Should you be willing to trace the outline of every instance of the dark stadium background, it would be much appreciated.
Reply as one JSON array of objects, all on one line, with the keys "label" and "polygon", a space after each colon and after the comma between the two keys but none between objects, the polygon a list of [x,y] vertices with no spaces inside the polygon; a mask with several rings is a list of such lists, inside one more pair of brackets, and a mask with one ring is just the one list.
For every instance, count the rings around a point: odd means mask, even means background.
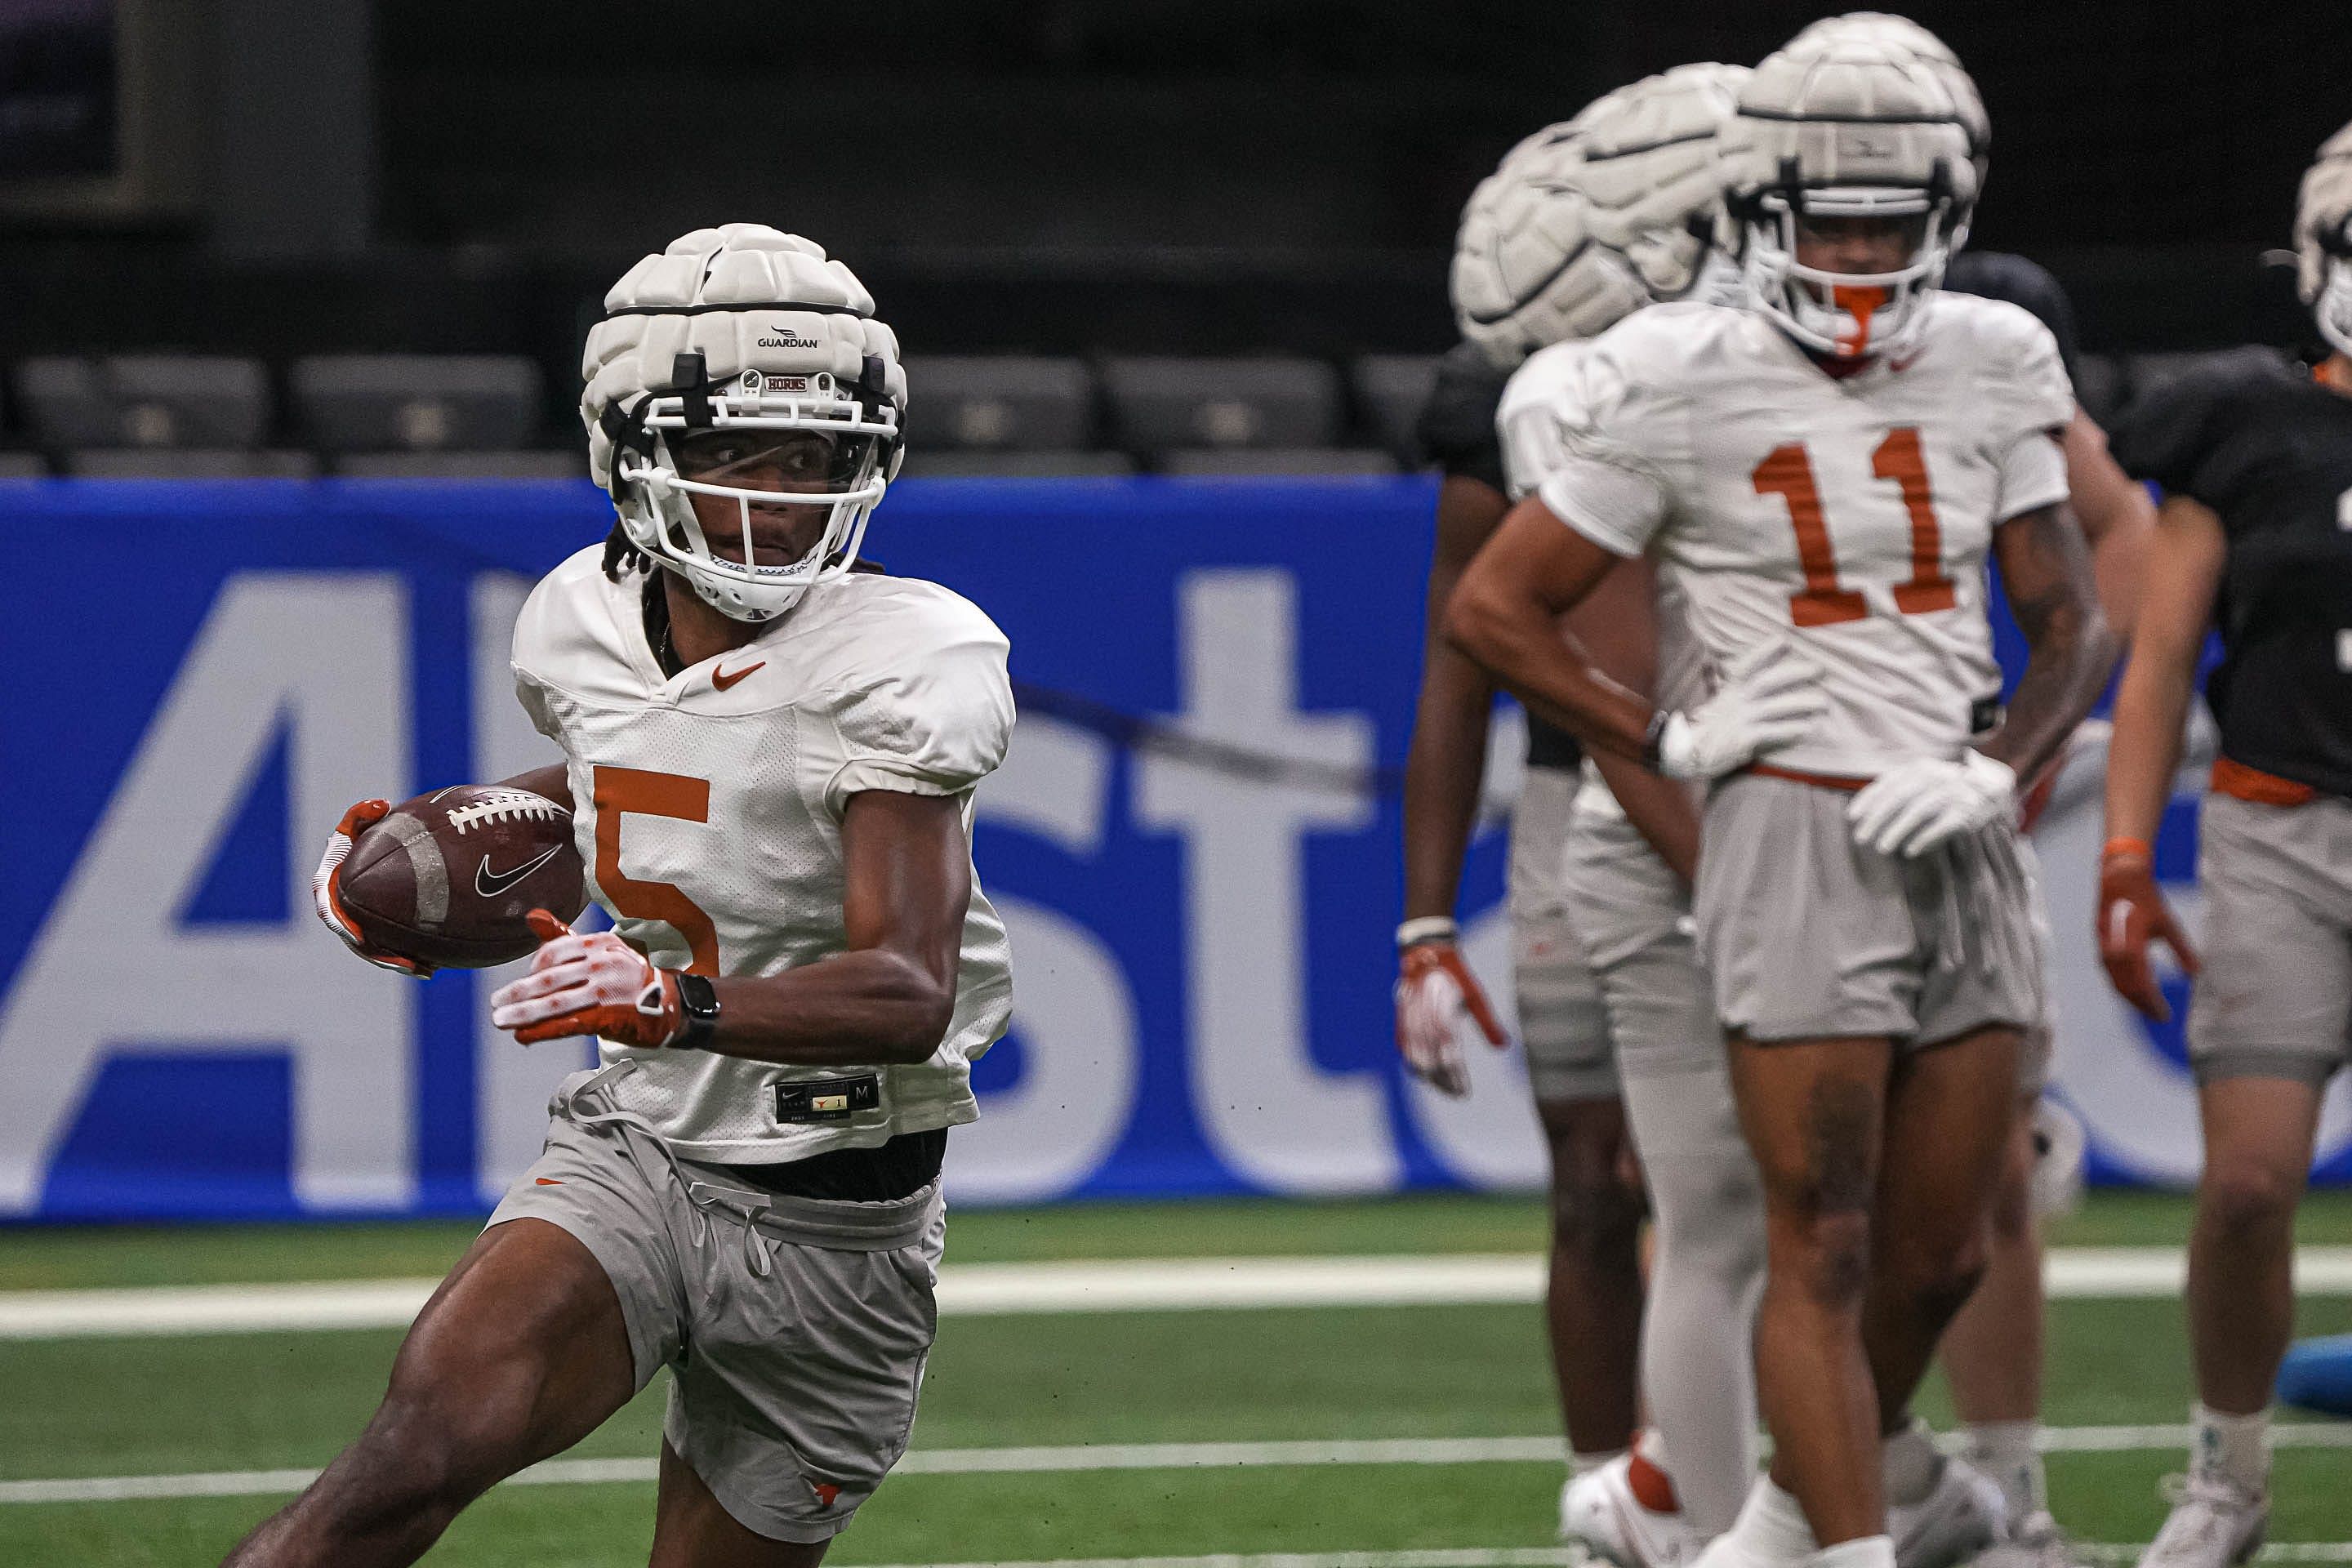
[{"label": "dark stadium background", "polygon": [[[616,271],[651,245],[718,215],[774,218],[853,258],[906,340],[928,352],[1429,351],[1447,341],[1443,266],[1461,200],[1513,140],[1625,79],[1696,57],[1751,63],[1822,10],[1819,4],[1412,4],[1398,0],[872,0],[852,6],[781,6],[765,0],[485,5],[469,0],[156,0],[122,6],[127,153],[147,188],[100,215],[19,178],[0,184],[0,355],[165,346],[262,354],[380,350],[527,353],[544,363],[560,399],[585,311]],[[2129,353],[2294,338],[2303,328],[2284,278],[2258,261],[2284,237],[2295,174],[2346,110],[2336,85],[2352,35],[2342,0],[2276,0],[2258,5],[2092,0],[2035,5],[1970,0],[1910,8],[1955,47],[1980,81],[1996,126],[1994,170],[1976,240],[2040,258],[2073,289],[2088,349]],[[0,113],[0,170],[27,122]],[[72,0],[10,0],[5,13],[74,9]],[[21,49],[0,77],[11,88],[32,68]]]}]

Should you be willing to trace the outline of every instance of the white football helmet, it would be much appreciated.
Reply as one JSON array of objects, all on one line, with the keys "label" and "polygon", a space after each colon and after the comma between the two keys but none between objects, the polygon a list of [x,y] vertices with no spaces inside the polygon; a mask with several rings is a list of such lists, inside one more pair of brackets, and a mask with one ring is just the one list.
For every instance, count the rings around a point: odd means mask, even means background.
[{"label": "white football helmet", "polygon": [[1788,51],[1806,52],[1847,39],[1858,38],[1914,54],[1934,72],[1951,96],[1970,142],[1970,155],[1977,167],[1979,187],[1988,170],[1990,142],[1990,120],[1978,88],[1956,55],[1935,33],[1907,17],[1885,12],[1861,11],[1823,18],[1809,26],[1785,47]]},{"label": "white football helmet", "polygon": [[[1780,50],[1756,68],[1741,93],[1737,116],[1717,138],[1718,172],[1729,216],[1743,234],[1743,268],[1748,301],[1801,344],[1832,357],[1857,359],[1906,348],[1924,319],[1923,308],[1964,235],[1978,187],[1967,136],[1949,92],[1915,55],[1864,39],[1846,39],[1805,51]],[[1916,217],[1917,238],[1904,266],[1876,275],[1843,273],[1801,265],[1797,259],[1800,218]]]},{"label": "white football helmet", "polygon": [[1737,111],[1738,95],[1749,74],[1746,68],[1696,62],[1645,79],[1603,100],[1583,121],[1581,156],[1570,177],[1585,196],[1588,233],[1634,272],[1647,302],[1695,299],[1725,305],[1741,301],[1738,265],[1715,244],[1722,194],[1716,165],[1716,138]]},{"label": "white football helmet", "polygon": [[[906,383],[894,334],[873,316],[873,300],[852,273],[812,241],[758,224],[730,224],[688,234],[634,266],[605,297],[606,315],[586,340],[581,413],[589,433],[592,476],[610,493],[631,544],[684,575],[703,600],[733,620],[765,621],[790,608],[809,587],[849,571],[868,519],[899,465]],[[680,477],[677,447],[688,434],[718,429],[823,433],[832,452],[823,489],[781,492]],[[751,548],[751,508],[782,505],[826,508],[825,527],[814,547],[798,561],[761,560]],[[696,493],[735,501],[742,532],[740,563],[714,554],[688,497]]]},{"label": "white football helmet", "polygon": [[2348,124],[2324,143],[2301,184],[2294,232],[2300,296],[2314,310],[2319,331],[2336,352],[2352,356],[2352,124]]},{"label": "white football helmet", "polygon": [[1573,180],[1583,123],[1618,95],[1599,99],[1574,118],[1536,132],[1515,146],[1474,192],[1463,213],[1450,273],[1450,291],[1458,330],[1499,369],[1513,369],[1533,352],[1556,342],[1597,334],[1643,301],[1634,280],[1591,246],[1584,196]]}]

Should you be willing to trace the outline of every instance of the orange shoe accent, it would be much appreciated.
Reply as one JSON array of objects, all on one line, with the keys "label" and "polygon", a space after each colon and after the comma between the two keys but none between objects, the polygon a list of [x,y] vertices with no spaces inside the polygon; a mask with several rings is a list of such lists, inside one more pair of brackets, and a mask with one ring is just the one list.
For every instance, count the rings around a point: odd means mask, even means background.
[{"label": "orange shoe accent", "polygon": [[2282,806],[2294,806],[2307,804],[2319,794],[2313,786],[2274,775],[2223,757],[2217,759],[2210,775],[2211,791],[2253,804]]},{"label": "orange shoe accent", "polygon": [[550,1178],[541,1177],[535,1179],[535,1184],[544,1185],[560,1184],[564,1184],[563,1180]]},{"label": "orange shoe accent", "polygon": [[1679,1513],[1679,1503],[1670,1476],[1643,1455],[1636,1451],[1628,1462],[1627,1481],[1630,1491],[1643,1509],[1654,1513]]}]

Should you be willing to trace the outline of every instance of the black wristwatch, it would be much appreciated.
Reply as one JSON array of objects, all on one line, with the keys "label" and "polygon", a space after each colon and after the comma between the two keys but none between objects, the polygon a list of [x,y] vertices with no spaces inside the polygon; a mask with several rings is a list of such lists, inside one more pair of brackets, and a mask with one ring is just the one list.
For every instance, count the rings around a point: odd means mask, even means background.
[{"label": "black wristwatch", "polygon": [[684,1021],[681,1033],[671,1042],[668,1049],[706,1049],[714,1036],[720,1010],[711,981],[706,976],[681,972],[677,975],[681,1010]]}]

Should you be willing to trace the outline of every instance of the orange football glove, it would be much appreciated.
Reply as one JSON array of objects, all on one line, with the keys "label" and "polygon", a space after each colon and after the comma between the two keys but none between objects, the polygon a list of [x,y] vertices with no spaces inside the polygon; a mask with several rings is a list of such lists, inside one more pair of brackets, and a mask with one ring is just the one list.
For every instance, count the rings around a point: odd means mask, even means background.
[{"label": "orange football glove", "polygon": [[1447,1095],[1465,1096],[1469,1088],[1464,1048],[1465,1025],[1474,1025],[1494,1048],[1506,1047],[1508,1040],[1476,979],[1452,941],[1433,940],[1416,942],[1401,950],[1399,976],[1394,988],[1397,1045],[1412,1073]]},{"label": "orange football glove", "polygon": [[621,1044],[646,1048],[667,1047],[684,1034],[686,1023],[676,974],[657,968],[611,930],[578,934],[546,910],[531,910],[525,918],[541,940],[527,975],[500,988],[491,996],[492,1022],[525,1044],[589,1034]]},{"label": "orange football glove", "polygon": [[2199,971],[2198,957],[2156,886],[2148,847],[2129,839],[2112,842],[2102,857],[2097,934],[2101,958],[2114,989],[2148,1019],[2168,1021],[2172,1012],[2162,994],[2147,951],[2150,941],[2161,939],[2171,948],[2184,972],[2193,977]]},{"label": "orange football glove", "polygon": [[434,965],[370,945],[341,904],[340,893],[341,869],[360,833],[391,813],[392,804],[381,798],[363,801],[351,806],[331,836],[313,879],[314,906],[320,919],[358,956],[379,967],[421,979],[436,972]]}]

